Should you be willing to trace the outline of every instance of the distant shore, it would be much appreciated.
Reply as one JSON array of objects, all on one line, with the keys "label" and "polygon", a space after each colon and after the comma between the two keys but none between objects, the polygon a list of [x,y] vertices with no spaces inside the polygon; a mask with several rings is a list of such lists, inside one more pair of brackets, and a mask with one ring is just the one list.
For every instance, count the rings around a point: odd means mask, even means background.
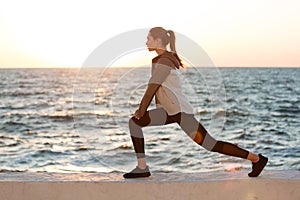
[{"label": "distant shore", "polygon": [[[24,67],[0,67],[0,70],[6,70],[13,69],[11,70],[22,69],[82,69],[80,68],[89,69],[93,69],[110,67],[115,68],[138,68],[143,67],[147,68],[151,65],[147,66],[138,66],[133,65],[135,66],[102,66],[96,67],[78,66],[69,66],[65,67],[55,66],[35,67],[26,66]],[[271,68],[290,69],[296,69],[300,68],[300,66],[198,66],[197,68],[220,68],[243,68],[262,68],[260,69],[267,68]],[[187,66],[187,68],[191,67],[192,66]]]}]

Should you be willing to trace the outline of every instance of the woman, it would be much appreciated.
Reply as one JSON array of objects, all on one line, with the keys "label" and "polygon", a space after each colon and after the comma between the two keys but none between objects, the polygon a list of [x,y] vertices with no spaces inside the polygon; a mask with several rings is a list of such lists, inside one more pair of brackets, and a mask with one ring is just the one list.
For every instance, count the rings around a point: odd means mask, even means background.
[{"label": "woman", "polygon": [[[176,52],[175,45],[175,36],[173,31],[168,31],[160,27],[155,27],[150,30],[148,35],[146,44],[149,51],[156,51],[157,55],[152,61],[152,75],[148,83],[147,88],[139,106],[134,115],[129,121],[129,127],[132,141],[137,158],[137,167],[130,172],[123,175],[124,178],[132,178],[147,177],[152,176],[146,163],[144,147],[144,140],[142,127],[164,125],[176,122],[195,142],[210,151],[216,152],[245,159],[252,161],[252,171],[247,175],[250,177],[257,177],[261,172],[269,159],[260,154],[258,155],[247,151],[237,146],[227,142],[219,141],[215,140],[195,118],[193,113],[193,109],[187,99],[181,91],[179,77],[177,71],[182,65],[181,61]],[[154,96],[156,101],[156,109],[148,110],[147,109]],[[166,50],[169,43],[171,51]]]}]

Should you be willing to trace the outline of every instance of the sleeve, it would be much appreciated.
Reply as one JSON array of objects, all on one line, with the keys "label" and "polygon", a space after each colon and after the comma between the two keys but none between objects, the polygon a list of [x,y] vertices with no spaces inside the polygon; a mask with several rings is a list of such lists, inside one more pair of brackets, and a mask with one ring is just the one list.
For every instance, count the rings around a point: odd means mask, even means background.
[{"label": "sleeve", "polygon": [[148,86],[142,99],[140,104],[139,109],[142,114],[143,115],[146,111],[152,100],[156,92],[160,86],[171,72],[172,68],[171,66],[173,65],[171,61],[170,60],[165,58],[161,58],[155,65],[157,65],[154,70],[152,75],[148,83]]},{"label": "sleeve", "polygon": [[170,60],[170,59],[165,58],[161,58],[157,63],[155,63],[156,66],[150,79],[148,84],[157,84],[161,85],[164,81],[166,78],[170,73],[173,68],[170,66],[173,66],[173,64]]}]

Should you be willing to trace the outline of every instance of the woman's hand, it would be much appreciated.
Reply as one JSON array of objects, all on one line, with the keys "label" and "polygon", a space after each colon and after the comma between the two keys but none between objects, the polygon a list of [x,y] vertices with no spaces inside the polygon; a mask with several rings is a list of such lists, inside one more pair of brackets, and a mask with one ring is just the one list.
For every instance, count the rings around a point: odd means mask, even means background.
[{"label": "woman's hand", "polygon": [[135,118],[139,120],[142,116],[143,118],[144,113],[140,112],[139,108],[138,110],[135,111],[134,116]]}]

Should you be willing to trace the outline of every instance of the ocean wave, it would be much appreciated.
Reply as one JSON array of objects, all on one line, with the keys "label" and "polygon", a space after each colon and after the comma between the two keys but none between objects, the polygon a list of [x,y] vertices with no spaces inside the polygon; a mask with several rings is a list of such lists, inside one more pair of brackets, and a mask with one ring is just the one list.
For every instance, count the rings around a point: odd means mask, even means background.
[{"label": "ocean wave", "polygon": [[67,151],[57,151],[49,149],[40,149],[42,150],[37,150],[30,156],[34,158],[41,157],[42,157],[42,158],[46,156],[52,156],[67,155],[71,155],[70,151],[66,150]]},{"label": "ocean wave", "polygon": [[294,118],[295,117],[294,113],[288,113],[284,112],[286,113],[278,112],[272,112],[271,115],[273,117],[280,118],[284,118],[282,119],[287,118]]},{"label": "ocean wave", "polygon": [[233,139],[245,139],[249,136],[248,135],[244,133],[240,133],[238,134],[234,134],[234,137],[230,138]]},{"label": "ocean wave", "polygon": [[49,118],[51,119],[55,122],[68,122],[73,121],[74,117],[73,119],[73,115],[69,114],[49,114],[47,115],[46,115],[41,116],[45,118]]},{"label": "ocean wave", "polygon": [[287,132],[273,128],[262,128],[261,131],[266,132],[267,132],[280,136],[288,136],[289,137],[290,136]]},{"label": "ocean wave", "polygon": [[21,122],[12,121],[8,121],[4,123],[4,125],[9,126],[26,126],[26,124]]},{"label": "ocean wave", "polygon": [[290,107],[286,108],[282,108],[276,109],[274,111],[276,112],[288,114],[299,114],[300,112],[300,108],[296,107]]},{"label": "ocean wave", "polygon": [[20,97],[24,96],[39,95],[46,95],[50,93],[47,91],[38,91],[26,92],[22,92],[16,91],[14,92],[1,92],[1,95],[7,96]]},{"label": "ocean wave", "polygon": [[268,144],[279,146],[284,146],[284,144],[276,140],[268,139],[270,140],[265,139],[263,140],[258,141],[265,144],[267,144],[270,145]]},{"label": "ocean wave", "polygon": [[131,151],[132,147],[131,145],[123,144],[118,146],[112,149],[115,150],[126,150],[130,149]]},{"label": "ocean wave", "polygon": [[7,168],[2,168],[1,170],[0,168],[0,173],[6,173],[15,172],[13,173],[18,172],[26,172],[29,170],[25,169],[21,169]]},{"label": "ocean wave", "polygon": [[249,116],[249,111],[240,109],[232,109],[234,110],[229,110],[226,112],[226,116],[231,117],[241,116],[242,117]]},{"label": "ocean wave", "polygon": [[97,149],[93,146],[90,146],[82,145],[77,148],[73,150],[75,151],[82,151],[93,150]]}]

